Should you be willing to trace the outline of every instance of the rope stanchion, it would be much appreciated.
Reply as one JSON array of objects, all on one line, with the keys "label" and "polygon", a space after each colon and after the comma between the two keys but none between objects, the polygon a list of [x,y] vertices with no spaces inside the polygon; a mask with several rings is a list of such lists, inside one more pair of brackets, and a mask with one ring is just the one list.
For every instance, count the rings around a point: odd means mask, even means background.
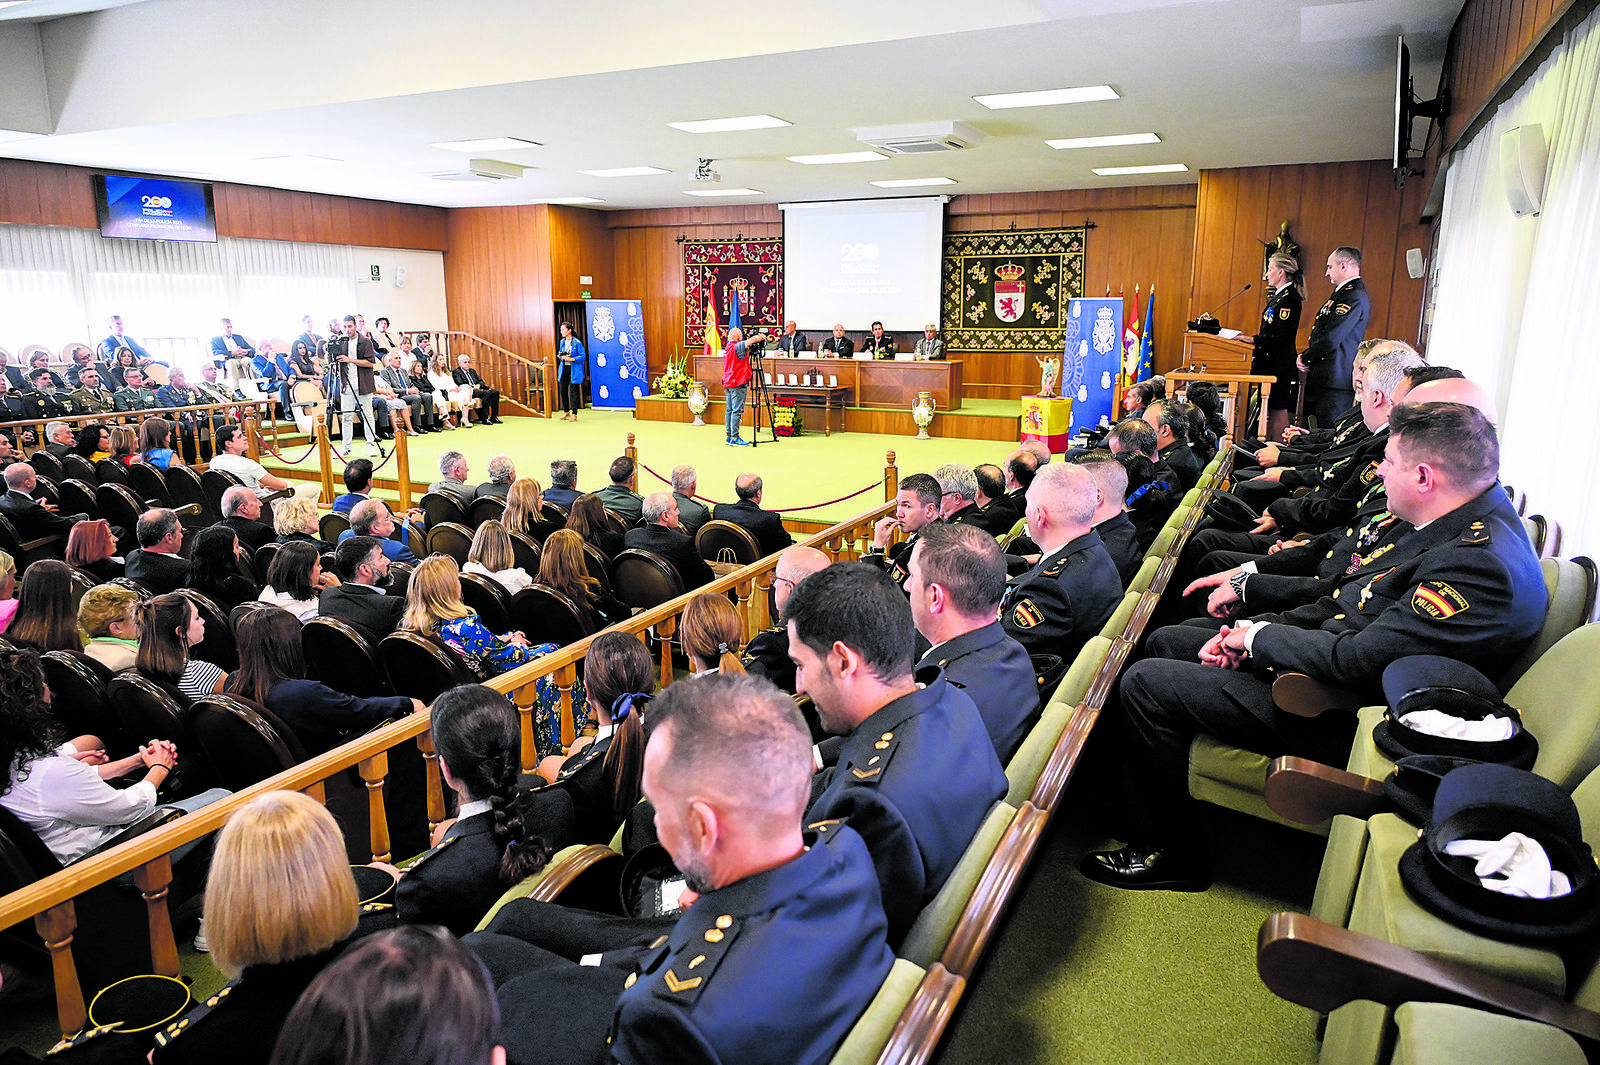
[{"label": "rope stanchion", "polygon": [[[790,507],[772,507],[768,509],[782,513],[789,513],[819,509],[852,499],[882,486],[885,482],[881,479],[871,483],[856,491],[834,499],[809,505]],[[637,467],[643,469],[657,479],[669,485],[671,481],[644,463],[636,463]],[[715,506],[722,502],[697,493],[695,498]]]}]

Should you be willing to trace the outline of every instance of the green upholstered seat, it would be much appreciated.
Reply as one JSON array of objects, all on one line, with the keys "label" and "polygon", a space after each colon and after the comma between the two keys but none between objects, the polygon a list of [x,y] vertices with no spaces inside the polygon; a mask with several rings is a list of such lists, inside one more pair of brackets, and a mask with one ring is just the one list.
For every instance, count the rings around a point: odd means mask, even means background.
[{"label": "green upholstered seat", "polygon": [[1073,714],[1075,706],[1052,701],[1046,707],[1039,720],[1024,739],[1005,768],[1009,786],[1005,801],[1019,807],[1032,793],[1042,771]]},{"label": "green upholstered seat", "polygon": [[584,845],[576,844],[556,852],[545,866],[537,872],[525,878],[506,890],[489,910],[474,929],[482,931],[498,913],[503,906],[513,900],[528,897],[556,866],[565,858],[582,850]]},{"label": "green upholstered seat", "polygon": [[1083,701],[1095,676],[1108,657],[1112,647],[1112,641],[1104,636],[1096,636],[1088,640],[1075,658],[1047,703],[1052,704],[1063,704],[1072,707]]},{"label": "green upholstered seat", "polygon": [[1578,1042],[1557,1028],[1519,1018],[1508,1017],[1460,1006],[1437,1003],[1405,1003],[1395,1011],[1396,1037],[1390,1065],[1500,1065],[1511,1062],[1545,1065],[1585,1065],[1586,1059]]},{"label": "green upholstered seat", "polygon": [[897,958],[883,984],[862,1016],[855,1024],[831,1060],[831,1065],[871,1065],[876,1062],[902,1014],[911,1001],[913,995],[926,974],[922,968],[902,958]]},{"label": "green upholstered seat", "polygon": [[1128,591],[1142,593],[1148,589],[1162,560],[1160,556],[1147,556],[1145,560],[1129,584]]},{"label": "green upholstered seat", "polygon": [[898,951],[900,957],[925,968],[939,960],[949,942],[958,920],[1007,827],[1016,815],[1018,808],[1000,800],[991,809],[943,886],[918,916]]},{"label": "green upholstered seat", "polygon": [[1100,635],[1109,639],[1114,639],[1123,633],[1142,596],[1140,592],[1131,591],[1125,594],[1124,598],[1102,628]]},{"label": "green upholstered seat", "polygon": [[1191,743],[1189,755],[1188,793],[1194,798],[1259,818],[1317,834],[1327,834],[1327,824],[1308,826],[1282,818],[1267,805],[1262,791],[1273,759],[1259,753],[1230,746],[1208,736],[1201,736]]}]

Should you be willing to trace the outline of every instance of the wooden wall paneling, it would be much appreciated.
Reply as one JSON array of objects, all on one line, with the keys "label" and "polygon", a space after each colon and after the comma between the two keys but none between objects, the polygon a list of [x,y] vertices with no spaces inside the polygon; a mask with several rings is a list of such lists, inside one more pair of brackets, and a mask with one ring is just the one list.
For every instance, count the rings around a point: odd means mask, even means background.
[{"label": "wooden wall paneling", "polygon": [[1277,226],[1269,220],[1267,206],[1270,197],[1271,169],[1264,167],[1247,168],[1241,175],[1237,191],[1234,231],[1232,235],[1230,281],[1222,298],[1227,299],[1248,283],[1254,287],[1233,301],[1224,312],[1233,321],[1241,321],[1246,332],[1254,332],[1253,324],[1264,306],[1263,257],[1263,241],[1273,239]]},{"label": "wooden wall paneling", "polygon": [[[582,291],[586,289],[594,293],[596,298],[628,297],[633,294],[619,289],[615,285],[614,244],[612,230],[601,212],[570,207],[551,206],[549,210],[551,239],[552,288],[556,300],[574,300],[582,298]],[[591,284],[580,284],[579,276],[593,277]]]},{"label": "wooden wall paneling", "polygon": [[1521,75],[1538,64],[1547,43],[1553,43],[1565,23],[1584,17],[1594,6],[1592,0],[1467,0],[1452,27],[1441,82],[1447,89],[1451,107],[1443,122],[1443,142],[1447,151],[1457,146],[1462,136],[1474,126],[1487,107],[1519,83]]},{"label": "wooden wall paneling", "polygon": [[1395,259],[1404,257],[1396,248],[1402,196],[1394,189],[1392,174],[1387,167],[1374,165],[1368,172],[1367,206],[1360,246],[1363,250],[1363,277],[1372,302],[1372,316],[1366,336],[1404,339],[1406,334],[1395,330],[1394,325],[1408,317],[1397,307],[1393,287]]},{"label": "wooden wall paneling", "polygon": [[312,234],[312,241],[319,243],[334,243],[334,228],[332,214],[332,196],[318,195],[313,197],[310,207]]},{"label": "wooden wall paneling", "polygon": [[45,225],[39,196],[37,180],[37,169],[22,161],[0,160],[0,174],[7,191],[5,221],[28,225]]}]

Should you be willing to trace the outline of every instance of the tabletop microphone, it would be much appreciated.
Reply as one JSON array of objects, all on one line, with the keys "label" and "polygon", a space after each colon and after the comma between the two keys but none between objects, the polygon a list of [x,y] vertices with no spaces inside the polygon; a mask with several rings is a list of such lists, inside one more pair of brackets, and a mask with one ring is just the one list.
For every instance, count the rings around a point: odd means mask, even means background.
[{"label": "tabletop microphone", "polygon": [[[1220,323],[1215,319],[1214,311],[1204,313],[1198,318],[1187,323],[1188,327],[1191,331],[1211,334],[1215,335],[1220,332]],[[1230,296],[1213,310],[1219,310],[1225,307],[1239,296],[1253,287],[1253,283],[1247,283],[1239,290]]]}]

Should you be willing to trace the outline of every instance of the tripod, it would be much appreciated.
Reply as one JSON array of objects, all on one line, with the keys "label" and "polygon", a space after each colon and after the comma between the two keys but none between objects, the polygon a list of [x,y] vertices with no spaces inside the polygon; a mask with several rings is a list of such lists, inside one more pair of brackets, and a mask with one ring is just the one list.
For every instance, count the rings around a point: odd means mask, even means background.
[{"label": "tripod", "polygon": [[763,369],[763,345],[758,342],[747,347],[751,365],[751,374],[747,404],[752,412],[752,447],[759,446],[759,434],[764,410],[771,442],[777,442],[771,393]]}]

